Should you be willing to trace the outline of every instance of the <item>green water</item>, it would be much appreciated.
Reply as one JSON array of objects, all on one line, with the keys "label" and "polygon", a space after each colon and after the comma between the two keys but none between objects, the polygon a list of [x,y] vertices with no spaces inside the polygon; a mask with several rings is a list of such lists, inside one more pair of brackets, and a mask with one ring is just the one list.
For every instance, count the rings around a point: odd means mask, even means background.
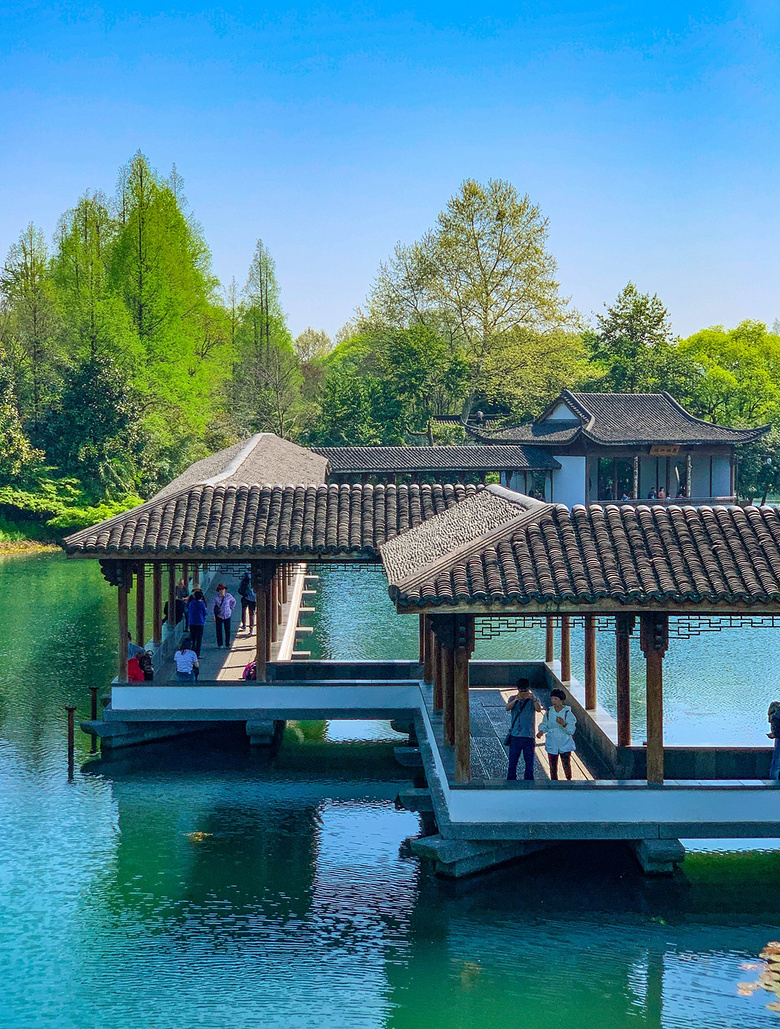
[{"label": "green water", "polygon": [[[0,1027],[115,1027],[396,1026],[573,1026],[597,1029],[628,1026],[771,1026],[779,1016],[766,1009],[771,993],[739,996],[736,983],[756,978],[755,958],[767,942],[780,937],[779,856],[773,852],[695,853],[686,862],[686,880],[655,883],[641,878],[629,857],[611,847],[563,848],[546,852],[520,866],[454,885],[430,879],[406,853],[405,841],[421,831],[417,816],[393,808],[402,773],[393,763],[388,725],[337,725],[290,734],[273,766],[247,754],[243,736],[156,745],[67,783],[64,704],[71,700],[88,716],[90,684],[104,685],[114,672],[114,597],[95,565],[46,556],[0,561]],[[332,571],[321,578],[315,646],[335,656],[414,656],[415,625],[392,615],[380,577]],[[730,711],[730,734],[761,730],[767,678],[753,686],[738,677],[758,650],[752,633],[735,633],[706,660],[708,643],[697,655],[696,685],[688,697],[683,667],[671,718],[680,731],[717,709]],[[483,656],[537,655],[539,639],[531,632],[482,644]],[[79,760],[89,759],[87,737],[79,740]],[[756,717],[749,697],[761,694]]]}]

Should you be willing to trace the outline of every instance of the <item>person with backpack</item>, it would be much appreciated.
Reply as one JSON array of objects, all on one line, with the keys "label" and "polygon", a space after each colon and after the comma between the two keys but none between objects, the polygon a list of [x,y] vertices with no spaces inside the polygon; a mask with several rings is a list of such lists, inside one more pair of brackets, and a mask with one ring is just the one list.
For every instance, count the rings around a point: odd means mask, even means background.
[{"label": "person with backpack", "polygon": [[529,679],[521,677],[517,682],[517,693],[506,702],[506,709],[510,714],[510,728],[504,743],[509,747],[509,758],[507,780],[512,781],[517,780],[517,767],[521,753],[524,759],[524,779],[531,782],[534,778],[535,736],[536,732],[535,715],[543,710],[532,692]]},{"label": "person with backpack", "polygon": [[545,746],[549,759],[551,780],[558,780],[558,762],[560,757],[566,779],[572,780],[571,754],[577,749],[573,737],[576,728],[577,720],[570,707],[566,703],[566,695],[563,690],[555,688],[551,692],[551,706],[546,712],[540,724],[537,738],[545,737]]},{"label": "person with backpack", "polygon": [[192,644],[192,648],[199,658],[205,624],[208,614],[208,609],[205,603],[204,596],[200,589],[195,589],[191,595],[187,606],[188,620],[188,629]]},{"label": "person with backpack", "polygon": [[252,586],[249,572],[245,572],[240,582],[238,589],[238,593],[241,599],[241,630],[246,629],[248,620],[250,634],[254,631],[256,605],[257,601],[255,592]]}]

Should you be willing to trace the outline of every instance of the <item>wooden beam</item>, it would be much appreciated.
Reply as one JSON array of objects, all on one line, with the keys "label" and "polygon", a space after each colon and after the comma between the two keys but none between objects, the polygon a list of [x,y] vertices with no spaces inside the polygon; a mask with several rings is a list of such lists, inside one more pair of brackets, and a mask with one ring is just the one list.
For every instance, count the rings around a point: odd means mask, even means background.
[{"label": "wooden beam", "polygon": [[646,661],[647,781],[653,784],[662,784],[664,780],[663,705],[663,658],[668,647],[668,618],[663,615],[642,615],[640,626],[640,637],[641,645]]},{"label": "wooden beam", "polygon": [[570,636],[570,617],[565,615],[561,617],[561,682],[567,682],[571,681],[571,659]]},{"label": "wooden beam", "polygon": [[615,621],[616,649],[616,691],[617,713],[617,743],[619,747],[626,747],[631,745],[630,675],[630,662],[629,641],[635,625],[635,619],[633,615],[617,615]]},{"label": "wooden beam", "polygon": [[145,632],[145,564],[142,562],[136,566],[137,569],[135,578],[136,596],[135,641],[138,645],[144,647],[146,643]]},{"label": "wooden beam", "polygon": [[433,632],[431,626],[431,616],[424,614],[425,630],[425,647],[423,676],[426,683],[433,683],[433,666],[434,640]]},{"label": "wooden beam", "polygon": [[176,566],[175,562],[168,562],[168,625],[169,631],[173,631],[177,624],[176,612],[177,608],[176,599]]},{"label": "wooden beam", "polygon": [[457,616],[455,625],[453,683],[454,712],[455,777],[457,782],[468,782],[470,778],[470,717],[469,694],[469,660],[474,648],[474,616]]},{"label": "wooden beam", "polygon": [[130,572],[128,567],[125,575],[118,587],[118,681],[127,682],[128,648],[128,599]]},{"label": "wooden beam", "polygon": [[162,564],[159,560],[152,563],[153,573],[153,642],[155,646],[159,646],[162,641]]},{"label": "wooden beam", "polygon": [[548,615],[545,620],[545,662],[549,663],[554,660],[554,619]]},{"label": "wooden beam", "polygon": [[587,710],[595,710],[597,703],[597,666],[596,643],[596,626],[595,615],[586,615],[584,619],[585,637],[585,706]]}]

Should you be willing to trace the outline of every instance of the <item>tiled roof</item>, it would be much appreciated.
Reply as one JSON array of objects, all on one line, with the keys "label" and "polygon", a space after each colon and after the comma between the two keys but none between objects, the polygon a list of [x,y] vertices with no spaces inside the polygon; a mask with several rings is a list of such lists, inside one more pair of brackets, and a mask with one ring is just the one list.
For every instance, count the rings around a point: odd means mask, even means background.
[{"label": "tiled roof", "polygon": [[[631,605],[667,603],[759,604],[780,607],[780,511],[774,507],[599,506],[567,508],[561,505],[540,505],[529,515],[443,555],[437,554],[421,566],[414,539],[422,530],[413,529],[382,547],[390,584],[390,595],[399,608],[468,604],[495,605],[498,609],[561,604],[589,606],[604,600]],[[424,527],[426,534],[438,523],[438,519]]]},{"label": "tiled roof", "polygon": [[[534,422],[492,431],[468,430],[485,443],[533,443],[544,447],[568,445],[580,434],[596,443],[611,445],[646,446],[652,444],[705,445],[710,444],[743,444],[758,438],[769,430],[769,426],[743,429],[732,429],[699,419],[688,412],[667,392],[654,394],[602,393],[576,393],[564,390],[552,405]],[[575,419],[547,419],[547,414],[562,403],[567,405],[575,414]]]},{"label": "tiled roof", "polygon": [[411,446],[337,447],[313,448],[315,452],[328,460],[332,473],[355,473],[472,471],[537,470],[560,468],[559,462],[542,448],[531,446]]},{"label": "tiled roof", "polygon": [[327,460],[314,452],[270,433],[258,433],[247,440],[234,445],[193,464],[182,474],[166,486],[157,494],[155,499],[171,496],[195,485],[218,485],[264,483],[322,483],[326,481],[327,471]]},{"label": "tiled roof", "polygon": [[171,496],[161,496],[100,524],[71,535],[64,541],[67,553],[99,557],[159,557],[184,554],[211,556],[286,554],[304,557],[351,555],[371,559],[377,557],[379,545],[395,535],[442,512],[477,492],[477,486],[457,484],[385,485],[198,485]]}]

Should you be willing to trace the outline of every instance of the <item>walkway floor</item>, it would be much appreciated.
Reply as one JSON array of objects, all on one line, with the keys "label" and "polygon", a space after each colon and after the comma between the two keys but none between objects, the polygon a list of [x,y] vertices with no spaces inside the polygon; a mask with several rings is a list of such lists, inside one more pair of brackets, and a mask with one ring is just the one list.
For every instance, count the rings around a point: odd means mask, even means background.
[{"label": "walkway floor", "polygon": [[[484,783],[506,781],[509,754],[502,743],[508,730],[509,718],[505,708],[506,701],[515,691],[493,689],[471,688],[470,694],[471,776],[471,782]],[[425,696],[436,742],[450,783],[455,784],[455,763],[454,748],[444,743],[442,713],[432,711],[432,687],[425,687]],[[549,778],[549,759],[542,740],[536,740],[534,777],[541,780]],[[578,781],[593,780],[593,775],[576,752],[572,760],[573,779]],[[543,707],[549,706],[549,691],[535,688],[534,692]],[[537,725],[542,716],[537,715]],[[559,775],[563,774],[559,765]],[[522,758],[520,773],[522,777]]]}]

